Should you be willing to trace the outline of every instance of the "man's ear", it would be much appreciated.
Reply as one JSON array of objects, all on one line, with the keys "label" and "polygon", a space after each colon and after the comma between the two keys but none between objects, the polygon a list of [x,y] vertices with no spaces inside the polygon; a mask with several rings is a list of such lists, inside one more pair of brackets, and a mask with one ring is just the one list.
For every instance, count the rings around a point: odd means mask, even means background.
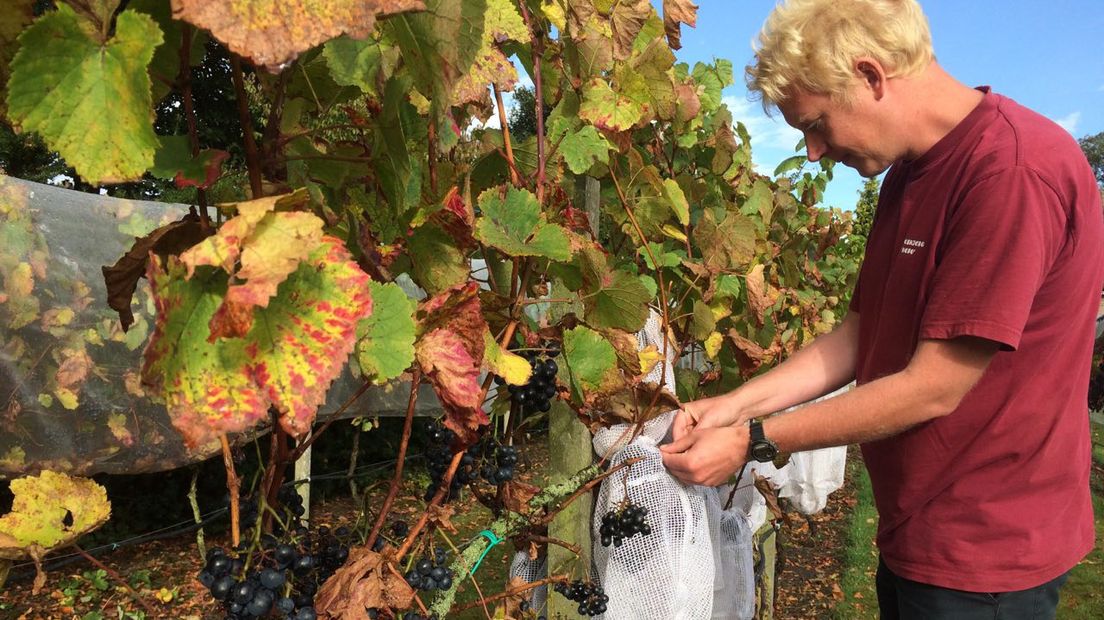
[{"label": "man's ear", "polygon": [[880,62],[868,57],[861,57],[855,60],[854,69],[856,74],[862,81],[865,86],[869,88],[875,100],[879,100],[885,95],[886,81],[886,76],[885,71]]}]

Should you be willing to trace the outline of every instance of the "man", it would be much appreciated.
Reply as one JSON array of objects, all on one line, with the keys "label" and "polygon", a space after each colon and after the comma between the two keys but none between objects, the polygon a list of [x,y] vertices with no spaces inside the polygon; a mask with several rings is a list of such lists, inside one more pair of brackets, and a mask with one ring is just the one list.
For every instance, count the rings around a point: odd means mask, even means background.
[{"label": "man", "polygon": [[[749,459],[768,460],[776,454],[861,442],[880,516],[877,542],[882,556],[876,581],[883,619],[1052,618],[1068,571],[1093,548],[1094,536],[1089,480],[1090,446],[1086,398],[1094,319],[1104,278],[1104,216],[1093,175],[1074,139],[1054,123],[1000,95],[958,83],[934,61],[926,18],[915,0],[788,0],[773,10],[760,35],[755,60],[747,69],[749,88],[804,133],[811,162],[827,156],[872,177],[887,170],[861,273],[846,317],[833,332],[820,337],[779,366],[725,395],[687,404],[676,418],[673,443],[663,447],[666,467],[686,483],[720,485]],[[841,396],[769,418],[759,418],[835,390],[855,379],[858,387]]]}]

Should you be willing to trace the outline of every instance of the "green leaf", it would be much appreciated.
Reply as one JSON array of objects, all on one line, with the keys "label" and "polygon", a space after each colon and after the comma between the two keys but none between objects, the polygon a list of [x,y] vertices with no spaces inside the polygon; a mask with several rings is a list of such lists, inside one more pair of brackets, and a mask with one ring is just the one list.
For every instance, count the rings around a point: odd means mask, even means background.
[{"label": "green leaf", "polygon": [[377,80],[383,61],[383,47],[378,40],[371,39],[359,40],[346,36],[341,36],[327,42],[323,49],[323,54],[335,82],[344,86],[355,86],[367,94],[376,95],[378,90]]},{"label": "green leaf", "polygon": [[741,213],[747,215],[758,214],[764,223],[770,223],[774,208],[774,195],[770,185],[765,179],[759,179],[754,184],[747,200],[741,208]]},{"label": "green leaf", "polygon": [[178,187],[194,186],[201,188],[209,187],[221,176],[221,163],[229,157],[229,153],[221,150],[209,149],[202,150],[198,155],[192,157],[188,136],[160,136],[160,147],[155,156],[154,163],[149,172],[156,177],[175,181]]},{"label": "green leaf", "polygon": [[663,184],[663,193],[664,197],[669,203],[672,209],[676,215],[680,224],[684,226],[689,225],[689,205],[682,189],[674,179],[664,179]]},{"label": "green leaf", "polygon": [[693,306],[693,311],[691,319],[689,332],[692,337],[700,341],[704,341],[712,333],[716,326],[716,322],[710,307],[703,301],[699,299],[694,301]]},{"label": "green leaf", "polygon": [[369,282],[369,288],[373,305],[372,314],[358,326],[357,359],[363,374],[377,384],[385,383],[398,376],[409,367],[414,360],[415,323],[413,316],[415,305],[397,284]]},{"label": "green leaf", "polygon": [[478,200],[482,215],[477,219],[474,234],[481,242],[494,247],[511,256],[541,256],[557,261],[570,260],[571,251],[566,233],[562,227],[547,222],[534,195],[526,189],[509,188],[502,199],[500,190],[493,188],[482,193]]},{"label": "green leaf", "polygon": [[580,105],[579,116],[597,127],[614,131],[628,130],[642,118],[643,110],[639,102],[627,96],[615,92],[606,81],[600,78],[593,78],[584,88],[584,98]]},{"label": "green leaf", "polygon": [[[149,70],[152,87],[152,99],[156,102],[161,100],[171,91],[173,83],[180,70],[180,51],[184,22],[173,19],[171,3],[160,0],[130,0],[126,8],[147,14],[155,21],[162,32],[164,42],[156,48],[153,58],[149,65]],[[188,61],[190,65],[195,66],[203,62],[207,43],[209,36],[206,31],[193,29]]]},{"label": "green leaf", "polygon": [[15,479],[9,484],[14,497],[11,511],[0,518],[0,558],[13,560],[31,556],[37,561],[48,551],[74,543],[84,534],[93,531],[108,520],[111,508],[105,489],[90,479],[77,478],[47,470],[38,475]]},{"label": "green leaf", "polygon": [[6,116],[7,85],[10,79],[10,63],[17,49],[17,38],[24,28],[31,23],[34,17],[33,7],[36,0],[9,0],[0,4],[0,118]]},{"label": "green leaf", "polygon": [[7,100],[10,119],[23,131],[35,131],[91,184],[114,183],[138,179],[152,165],[158,142],[152,126],[151,84],[147,69],[155,48],[162,40],[161,31],[148,15],[128,10],[117,16],[114,38],[101,45],[86,29],[71,8],[63,4],[57,10],[41,17],[20,36],[20,49],[12,63],[12,75]]},{"label": "green leaf", "polygon": [[624,271],[614,271],[602,280],[604,284],[583,297],[586,312],[585,317],[588,324],[600,328],[611,328],[634,332],[642,328],[648,316],[648,304],[653,297],[637,275]]},{"label": "green leaf", "polygon": [[574,400],[581,404],[600,393],[610,391],[620,383],[617,368],[617,358],[614,346],[597,332],[585,326],[580,326],[564,332],[563,348],[564,368],[568,376]]},{"label": "green leaf", "polygon": [[416,88],[433,103],[436,117],[444,114],[451,99],[455,85],[470,69],[483,43],[482,39],[486,10],[486,0],[468,0],[461,2],[450,0],[427,0],[425,12],[398,15],[386,21],[386,27],[400,47],[406,68],[413,75]]},{"label": "green leaf", "polygon": [[470,266],[467,256],[460,248],[456,240],[451,237],[440,227],[431,222],[415,229],[408,241],[408,247],[414,270],[412,275],[415,281],[432,296],[467,280],[470,274]]},{"label": "green leaf", "polygon": [[566,134],[560,144],[560,152],[571,171],[576,174],[585,174],[595,162],[608,163],[608,156],[611,146],[605,138],[599,134],[593,126],[586,125],[580,131]]},{"label": "green leaf", "polygon": [[784,160],[778,165],[774,171],[773,175],[777,177],[792,170],[798,170],[806,163],[807,159],[805,156],[799,155],[795,155]]}]

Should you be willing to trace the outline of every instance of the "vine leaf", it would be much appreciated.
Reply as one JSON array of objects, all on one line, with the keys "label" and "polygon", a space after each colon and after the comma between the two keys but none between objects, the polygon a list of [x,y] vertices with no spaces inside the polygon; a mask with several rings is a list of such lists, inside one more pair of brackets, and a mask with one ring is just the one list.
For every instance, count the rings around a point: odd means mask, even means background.
[{"label": "vine leaf", "polygon": [[377,79],[381,70],[385,65],[385,48],[380,42],[372,38],[360,40],[347,36],[341,36],[327,42],[322,51],[334,82],[344,86],[356,86],[365,93],[378,96]]},{"label": "vine leaf", "polygon": [[709,272],[716,273],[746,265],[755,255],[755,246],[756,238],[754,224],[746,217],[737,213],[729,213],[718,226],[711,211],[706,210],[693,231],[693,240],[702,253],[702,264]]},{"label": "vine leaf", "polygon": [[33,7],[36,0],[10,0],[0,4],[0,117],[6,115],[6,99],[7,87],[10,77],[10,63],[17,49],[16,41],[18,36],[32,21],[34,17]]},{"label": "vine leaf", "polygon": [[674,179],[664,179],[663,184],[663,193],[664,197],[669,203],[677,217],[679,222],[683,226],[689,226],[689,204],[682,189]]},{"label": "vine leaf", "polygon": [[456,239],[443,230],[436,222],[430,222],[415,229],[408,239],[407,245],[413,266],[412,278],[430,294],[436,294],[467,281],[470,274],[471,268],[466,255],[459,246]]},{"label": "vine leaf", "polygon": [[[620,390],[597,400],[594,407],[603,411],[616,422],[645,423],[664,413],[681,407],[679,399],[655,382],[643,382],[625,389]],[[649,408],[654,398],[656,402],[654,407]]]},{"label": "vine leaf", "polygon": [[501,348],[489,330],[484,330],[484,367],[491,372],[503,378],[508,385],[525,385],[530,379],[532,372],[532,367],[528,361],[521,356]]},{"label": "vine leaf", "polygon": [[562,227],[547,222],[534,195],[526,189],[508,188],[504,197],[499,189],[493,188],[483,192],[478,200],[483,215],[476,222],[475,237],[485,244],[495,247],[510,256],[539,256],[562,262],[570,259],[571,251],[566,233]]},{"label": "vine leaf", "polygon": [[192,155],[187,136],[161,136],[160,146],[155,155],[153,165],[149,172],[156,177],[175,181],[177,187],[182,188],[192,186],[205,189],[211,186],[220,176],[222,163],[230,156],[227,151],[215,149],[203,149],[197,156]]},{"label": "vine leaf", "polygon": [[115,36],[102,44],[68,5],[60,4],[56,10],[39,18],[19,37],[20,47],[12,63],[12,72],[7,99],[9,117],[19,130],[39,132],[51,149],[55,150],[91,184],[114,183],[138,179],[152,165],[158,144],[152,125],[151,83],[147,70],[155,49],[162,41],[162,33],[149,15],[129,10],[122,12],[115,21]]},{"label": "vine leaf", "polygon": [[415,306],[398,284],[370,282],[369,287],[373,302],[373,313],[359,325],[356,355],[362,373],[378,385],[397,377],[410,366],[414,359],[415,323],[413,315]]},{"label": "vine leaf", "polygon": [[664,25],[668,41],[671,49],[676,50],[681,49],[681,24],[685,24],[691,27],[696,27],[696,23],[698,6],[694,4],[689,0],[663,0],[663,9]]},{"label": "vine leaf", "polygon": [[595,162],[608,163],[608,156],[611,145],[593,126],[587,125],[576,132],[567,133],[561,142],[560,151],[572,172],[580,175],[586,173]]},{"label": "vine leaf", "polygon": [[111,266],[101,267],[106,286],[109,307],[118,312],[123,330],[127,331],[134,320],[131,304],[138,280],[145,274],[149,257],[151,252],[159,256],[177,255],[198,243],[211,234],[203,227],[198,216],[194,214],[188,214],[178,221],[159,227],[136,241],[129,251]]},{"label": "vine leaf", "polygon": [[593,78],[584,88],[584,97],[579,110],[579,117],[600,128],[613,131],[622,131],[630,128],[640,120],[645,111],[637,99],[628,96],[614,91],[606,81],[600,78]]},{"label": "vine leaf", "polygon": [[566,373],[574,402],[581,405],[589,405],[603,394],[611,393],[620,388],[623,382],[617,370],[617,357],[614,346],[595,331],[583,325],[564,331],[563,349],[564,361],[562,372]]},{"label": "vine leaf", "polygon": [[648,18],[652,15],[653,10],[648,0],[626,0],[614,3],[610,15],[610,26],[613,38],[615,59],[622,60],[629,57],[633,50],[633,44]]},{"label": "vine leaf", "polygon": [[331,382],[339,373],[355,343],[356,324],[373,310],[366,276],[338,240],[325,236],[320,246],[290,275],[267,306],[253,309],[258,320],[244,338],[211,338],[210,321],[226,296],[229,274],[209,267],[191,268],[175,257],[150,261],[148,276],[158,312],[156,326],[145,354],[142,381],[162,394],[174,424],[190,447],[202,444],[221,433],[244,431],[265,418],[270,404],[279,409],[281,426],[295,436],[308,430]]},{"label": "vine leaf", "polygon": [[479,377],[479,362],[470,355],[460,337],[448,329],[438,328],[424,335],[416,345],[416,354],[418,361],[427,377],[433,385],[446,413],[445,425],[467,441],[474,437],[474,431],[489,421],[481,406]]},{"label": "vine leaf", "polygon": [[307,196],[305,189],[289,194],[235,204],[239,215],[227,221],[217,233],[181,254],[181,260],[193,274],[196,267],[206,265],[219,267],[233,277],[224,301],[211,320],[211,340],[221,336],[242,337],[252,328],[253,307],[265,307],[280,285],[321,242],[323,221],[312,214],[301,211],[274,211],[278,208],[301,208],[306,204]]},{"label": "vine leaf", "polygon": [[235,53],[248,58],[254,63],[274,71],[294,59],[301,53],[341,34],[348,34],[355,38],[364,38],[373,32],[377,16],[426,9],[423,0],[282,0],[278,3],[271,0],[231,0],[220,2],[205,0],[172,0],[174,18],[186,21],[209,31]]},{"label": "vine leaf", "polygon": [[413,603],[414,591],[402,577],[387,569],[383,556],[362,545],[350,548],[348,560],[320,588],[316,597],[316,609],[322,617],[338,620],[357,620],[365,617],[365,609],[382,608],[406,609]]},{"label": "vine leaf", "polygon": [[451,101],[454,105],[478,101],[487,96],[488,84],[493,83],[503,91],[511,91],[518,80],[517,70],[497,46],[508,41],[529,43],[529,33],[511,0],[488,0],[480,48],[470,69],[455,85]]},{"label": "vine leaf", "polygon": [[634,333],[643,327],[648,315],[648,304],[652,298],[652,294],[635,274],[622,270],[613,270],[608,264],[605,254],[595,246],[583,250],[579,255],[582,266],[583,287],[580,291],[585,310],[585,319],[592,327],[618,329]]},{"label": "vine leaf", "polygon": [[14,496],[11,511],[0,518],[0,559],[15,560],[31,557],[35,562],[38,573],[34,583],[34,594],[46,583],[40,560],[48,551],[74,543],[83,535],[96,529],[109,520],[111,507],[105,489],[92,480],[72,477],[47,470],[36,476],[29,476],[13,480],[9,485]]}]

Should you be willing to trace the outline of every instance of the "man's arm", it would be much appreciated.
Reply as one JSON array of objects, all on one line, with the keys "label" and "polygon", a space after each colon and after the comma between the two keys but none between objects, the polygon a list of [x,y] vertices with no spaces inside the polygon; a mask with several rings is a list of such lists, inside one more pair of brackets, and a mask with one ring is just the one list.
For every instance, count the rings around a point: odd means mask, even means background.
[{"label": "man's arm", "polygon": [[850,311],[834,330],[817,338],[774,369],[749,381],[730,393],[685,404],[673,423],[673,437],[677,441],[696,425],[702,428],[732,425],[752,417],[765,415],[821,396],[845,385],[854,378],[859,329],[859,314]]},{"label": "man's arm", "polygon": [[[975,337],[963,337],[950,340],[925,340],[920,343],[908,366],[902,371],[865,384],[842,395],[767,419],[763,422],[764,434],[786,453],[876,440],[892,436],[916,425],[951,413],[981,377],[1000,346],[995,342]],[[746,460],[750,432],[744,424],[697,430],[661,448],[665,464],[673,475],[687,483],[714,486],[724,483]]]}]

